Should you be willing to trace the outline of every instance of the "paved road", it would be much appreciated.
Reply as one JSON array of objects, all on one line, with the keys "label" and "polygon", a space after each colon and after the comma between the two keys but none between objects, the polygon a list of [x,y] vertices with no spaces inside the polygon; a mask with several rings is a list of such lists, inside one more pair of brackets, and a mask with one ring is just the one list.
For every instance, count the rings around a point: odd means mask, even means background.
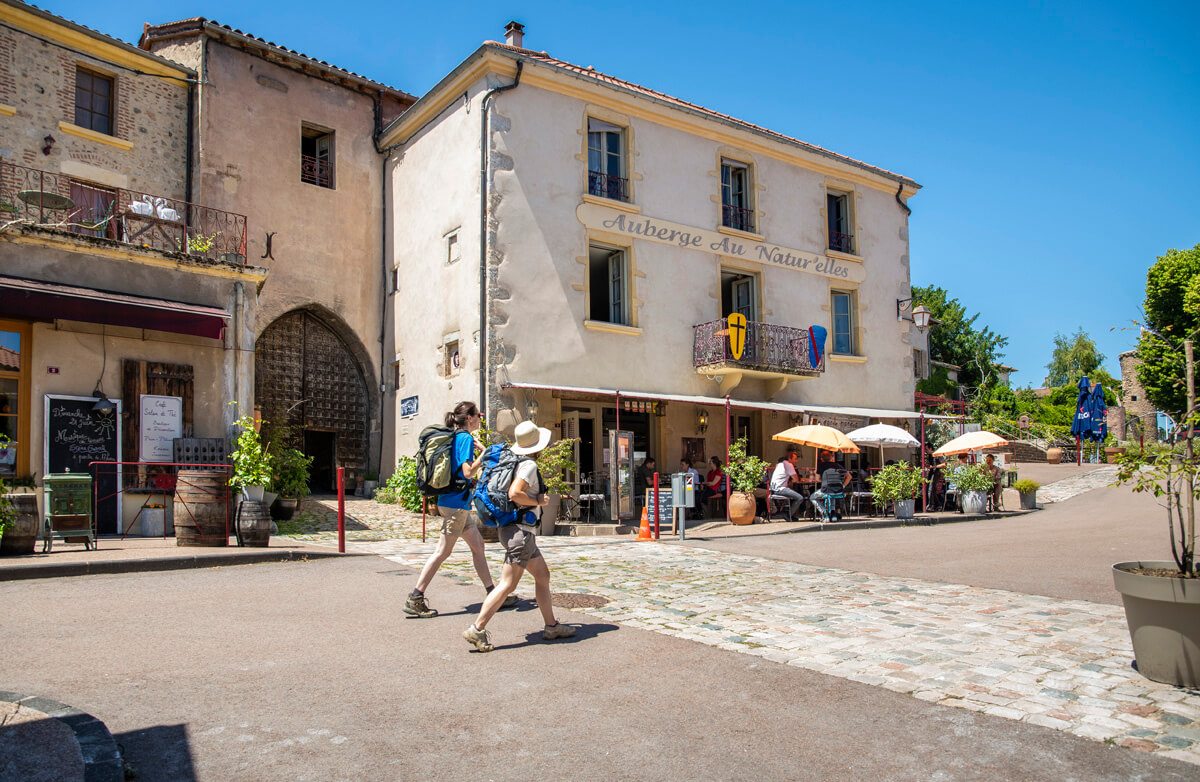
[{"label": "paved road", "polygon": [[[0,583],[0,646],[5,689],[43,694],[103,718],[144,780],[386,780],[412,778],[817,779],[1091,780],[1196,779],[1196,766],[1002,718],[937,705],[877,687],[581,615],[562,615],[585,626],[575,640],[541,643],[537,615],[530,605],[499,615],[492,626],[500,647],[489,655],[473,653],[459,636],[482,591],[439,576],[429,594],[444,616],[434,620],[403,620],[398,609],[414,571],[387,560],[366,557],[213,569]],[[661,551],[688,553],[688,548],[656,546]]]}]

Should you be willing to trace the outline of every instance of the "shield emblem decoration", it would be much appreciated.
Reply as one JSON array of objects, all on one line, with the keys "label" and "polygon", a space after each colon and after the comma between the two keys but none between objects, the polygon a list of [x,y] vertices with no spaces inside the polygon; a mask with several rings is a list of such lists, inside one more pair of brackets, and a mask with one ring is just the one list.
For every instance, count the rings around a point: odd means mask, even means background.
[{"label": "shield emblem decoration", "polygon": [[740,360],[743,354],[745,345],[747,328],[747,321],[745,315],[738,313],[733,313],[728,316],[727,322],[729,343],[732,356],[734,360]]}]

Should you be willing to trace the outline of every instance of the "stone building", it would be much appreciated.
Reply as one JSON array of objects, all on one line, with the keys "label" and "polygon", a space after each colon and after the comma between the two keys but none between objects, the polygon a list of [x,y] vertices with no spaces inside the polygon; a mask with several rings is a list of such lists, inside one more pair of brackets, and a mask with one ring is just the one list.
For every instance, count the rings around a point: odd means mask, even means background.
[{"label": "stone building", "polygon": [[[799,421],[825,421],[845,430],[879,419],[914,426],[915,350],[925,346],[900,306],[910,295],[907,201],[919,188],[911,179],[623,80],[523,47],[521,26],[512,23],[505,44],[486,42],[382,133],[381,147],[389,148],[389,263],[395,267],[396,287],[389,299],[395,327],[387,336],[398,390],[390,403],[398,453],[412,452],[419,428],[458,399],[479,398],[500,429],[526,416],[581,438],[581,472],[610,474],[614,430],[632,432],[632,464],[650,453],[669,471],[684,457],[725,456],[726,417],[734,437],[746,435],[753,450],[773,458],[784,451],[770,436]],[[728,316],[744,315],[746,332],[743,349],[734,349]],[[416,401],[421,417],[406,419],[404,400]],[[431,288],[441,294],[424,305],[418,293]]]},{"label": "stone building", "polygon": [[[0,470],[18,475],[88,469],[89,461],[139,461],[146,455],[145,397],[168,396],[178,400],[171,425],[183,437],[225,437],[231,424],[230,400],[251,404],[256,291],[267,272],[246,258],[247,219],[228,204],[208,202],[190,175],[188,162],[196,140],[187,123],[197,75],[194,70],[19,2],[0,0],[0,297],[0,346],[13,357],[0,366],[0,432],[16,442],[0,459]],[[121,500],[101,500],[100,532],[117,532]],[[125,470],[104,480],[130,480]]]},{"label": "stone building", "polygon": [[1141,363],[1136,351],[1132,350],[1119,354],[1121,374],[1121,391],[1120,406],[1125,410],[1123,425],[1124,432],[1117,435],[1119,439],[1133,439],[1139,430],[1149,439],[1158,439],[1157,408],[1149,400],[1137,376],[1137,369]]},{"label": "stone building", "polygon": [[253,228],[247,238],[247,257],[271,271],[259,292],[254,333],[254,400],[265,419],[288,421],[300,435],[303,448],[312,457],[315,489],[333,489],[335,468],[344,466],[351,481],[379,468],[383,414],[381,391],[385,361],[382,351],[383,297],[389,281],[383,243],[383,158],[373,142],[378,131],[414,101],[408,94],[213,21],[199,18],[145,27],[139,46],[194,70],[203,78],[194,95],[196,151],[193,175],[198,196],[219,207],[246,214]]}]

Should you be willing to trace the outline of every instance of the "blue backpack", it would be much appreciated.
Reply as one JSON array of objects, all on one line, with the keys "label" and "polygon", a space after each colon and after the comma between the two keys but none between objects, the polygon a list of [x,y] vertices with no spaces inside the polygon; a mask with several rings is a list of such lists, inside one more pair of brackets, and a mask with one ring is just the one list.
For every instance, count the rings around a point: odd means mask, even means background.
[{"label": "blue backpack", "polygon": [[483,455],[482,469],[471,495],[471,502],[481,523],[490,527],[502,527],[519,520],[533,524],[532,510],[518,506],[509,498],[508,493],[521,458],[505,444],[494,444],[487,447]]}]

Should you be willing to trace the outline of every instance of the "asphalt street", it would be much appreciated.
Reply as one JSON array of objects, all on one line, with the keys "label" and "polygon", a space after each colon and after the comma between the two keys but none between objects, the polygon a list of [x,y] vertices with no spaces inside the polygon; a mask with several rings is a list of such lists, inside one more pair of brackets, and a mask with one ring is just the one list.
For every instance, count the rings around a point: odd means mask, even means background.
[{"label": "asphalt street", "polygon": [[439,577],[429,595],[443,615],[433,620],[405,620],[399,609],[414,571],[376,556],[208,569],[0,583],[0,647],[6,689],[57,699],[105,720],[141,780],[383,780],[425,778],[798,779],[983,779],[1064,780],[1197,779],[1193,765],[992,716],[934,705],[898,693],[672,637],[560,612],[560,618],[583,626],[574,640],[541,642],[540,619],[531,602],[498,616],[491,627],[503,641],[493,654],[475,654],[461,637],[483,590]]}]

